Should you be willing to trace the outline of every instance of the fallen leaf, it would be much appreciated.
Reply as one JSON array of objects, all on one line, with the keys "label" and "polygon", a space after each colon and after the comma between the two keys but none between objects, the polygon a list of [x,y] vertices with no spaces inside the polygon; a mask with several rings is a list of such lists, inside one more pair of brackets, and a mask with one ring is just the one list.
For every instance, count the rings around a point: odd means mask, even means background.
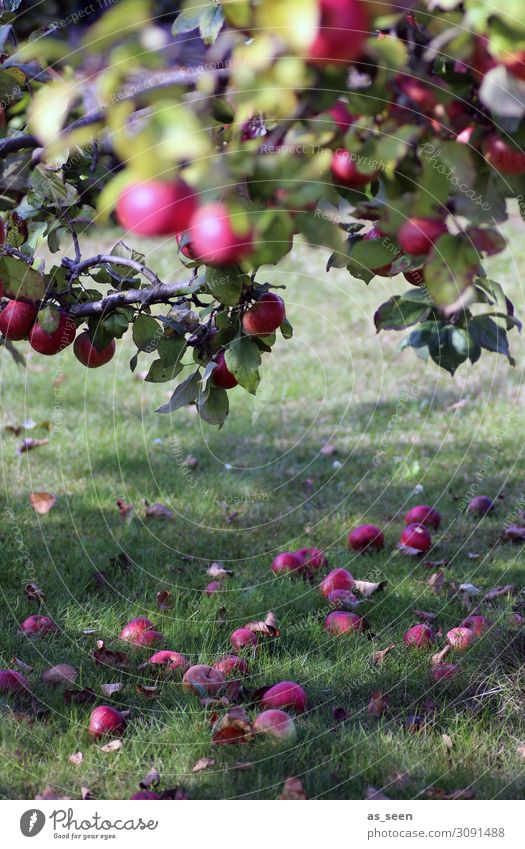
[{"label": "fallen leaf", "polygon": [[450,750],[454,749],[454,744],[452,739],[449,735],[444,733],[443,735],[442,733],[442,739],[445,746]]},{"label": "fallen leaf", "polygon": [[280,800],[307,800],[308,798],[301,779],[294,777],[288,777],[284,783],[282,791],[279,797]]},{"label": "fallen leaf", "polygon": [[448,565],[448,560],[443,559],[435,561],[429,560],[425,560],[422,565],[427,568],[440,569]]},{"label": "fallen leaf", "polygon": [[473,552],[467,552],[467,558],[470,559],[479,559],[479,558],[481,555],[477,553]]},{"label": "fallen leaf", "polygon": [[147,518],[155,518],[170,519],[174,518],[174,512],[161,503],[157,503],[147,507],[146,514],[145,514]]},{"label": "fallen leaf", "polygon": [[521,745],[517,747],[517,751],[520,756],[525,759],[525,745]]},{"label": "fallen leaf", "polygon": [[409,784],[410,776],[407,771],[397,771],[392,774],[387,783],[387,786],[401,787],[405,787]]},{"label": "fallen leaf", "polygon": [[474,798],[475,794],[471,788],[459,789],[448,792],[441,788],[436,788],[434,787],[427,790],[425,796],[430,799],[453,800],[465,799],[465,800]]},{"label": "fallen leaf", "polygon": [[505,541],[509,541],[517,543],[525,542],[525,527],[521,527],[513,524],[510,524],[504,531],[501,538]]},{"label": "fallen leaf", "polygon": [[459,586],[458,590],[469,596],[473,596],[478,594],[482,591],[480,589],[471,583],[464,583]]},{"label": "fallen leaf", "polygon": [[365,794],[365,799],[370,801],[389,800],[389,797],[384,794],[372,786],[367,786]]},{"label": "fallen leaf", "polygon": [[77,766],[82,764],[83,760],[83,753],[79,751],[69,756],[68,761]]},{"label": "fallen leaf", "polygon": [[132,504],[128,504],[122,499],[117,499],[117,505],[119,509],[120,517],[123,521],[130,520],[132,517],[134,512],[134,508]]},{"label": "fallen leaf", "polygon": [[376,717],[380,717],[388,710],[388,702],[387,698],[383,696],[382,692],[378,691],[371,692],[370,700],[367,707],[367,712],[369,716]]},{"label": "fallen leaf", "polygon": [[35,600],[40,604],[44,602],[46,597],[44,592],[35,582],[31,582],[25,585],[25,594],[28,599],[32,601]]},{"label": "fallen leaf", "polygon": [[48,438],[41,439],[25,438],[17,450],[17,454],[23,454],[38,447],[50,444]]},{"label": "fallen leaf", "polygon": [[156,787],[160,782],[160,774],[156,767],[152,767],[148,774],[139,782],[139,787],[142,789],[147,789],[151,787]]},{"label": "fallen leaf", "polygon": [[460,409],[468,403],[468,401],[466,398],[462,398],[447,407],[446,409],[450,411]]},{"label": "fallen leaf", "polygon": [[436,653],[432,656],[431,661],[432,666],[440,664],[443,660],[450,652],[452,650],[452,646],[448,643],[443,649]]},{"label": "fallen leaf", "polygon": [[114,695],[122,690],[124,685],[123,683],[111,683],[107,684],[102,684],[100,687],[102,694],[110,698]]},{"label": "fallen leaf", "polygon": [[98,640],[96,644],[97,648],[93,651],[92,655],[96,663],[99,665],[114,667],[122,667],[127,665],[129,661],[128,656],[124,652],[111,650],[107,648],[102,640]]},{"label": "fallen leaf", "polygon": [[404,555],[409,556],[416,556],[420,557],[424,553],[420,550],[400,543],[396,546],[400,552]]},{"label": "fallen leaf", "polygon": [[56,496],[47,492],[35,492],[30,494],[29,501],[37,513],[42,515],[48,513],[54,506],[57,500]]},{"label": "fallen leaf", "polygon": [[42,674],[42,680],[47,684],[51,686],[65,686],[69,684],[73,684],[76,680],[78,673],[77,669],[71,665],[66,663],[60,663],[46,670]]},{"label": "fallen leaf", "polygon": [[270,611],[266,616],[264,621],[256,621],[245,624],[243,627],[255,633],[262,634],[263,636],[274,637],[279,636],[279,631],[277,627],[277,620],[275,614]]},{"label": "fallen leaf", "polygon": [[345,709],[341,707],[335,707],[332,712],[333,719],[339,723],[346,721],[348,715]]},{"label": "fallen leaf", "polygon": [[87,786],[82,784],[81,789],[81,794],[82,800],[90,800],[94,798],[91,789]]},{"label": "fallen leaf", "polygon": [[154,698],[157,694],[160,689],[156,686],[152,686],[141,684],[136,686],[136,691],[139,695],[143,695],[147,698]]},{"label": "fallen leaf", "polygon": [[232,570],[227,570],[221,562],[213,562],[207,570],[207,574],[212,577],[218,579],[233,577],[234,573]]},{"label": "fallen leaf", "polygon": [[499,586],[492,589],[484,596],[484,601],[490,601],[495,599],[504,595],[512,595],[518,593],[518,589],[514,584],[510,584],[503,586]]},{"label": "fallen leaf", "polygon": [[384,650],[378,650],[373,653],[371,657],[371,663],[375,665],[382,665],[387,654],[391,651],[396,647],[395,643],[388,645]]},{"label": "fallen leaf", "polygon": [[253,735],[251,722],[247,713],[243,708],[237,707],[231,709],[216,722],[212,730],[212,743],[217,744],[246,743],[252,739]]},{"label": "fallen leaf", "polygon": [[121,740],[115,739],[99,747],[101,752],[107,753],[111,753],[117,751],[121,749],[123,744]]},{"label": "fallen leaf", "polygon": [[161,610],[169,610],[172,605],[171,597],[172,599],[172,593],[167,590],[162,590],[156,593],[156,599],[157,607]]},{"label": "fallen leaf", "polygon": [[33,671],[33,667],[29,665],[20,659],[15,656],[15,657],[12,658],[11,662],[14,666],[15,665],[24,671],[29,673]]},{"label": "fallen leaf", "polygon": [[427,583],[430,588],[434,594],[439,595],[444,587],[446,579],[444,573],[441,569],[440,571],[433,573],[428,580]]},{"label": "fallen leaf", "polygon": [[435,613],[422,610],[415,610],[414,613],[417,619],[423,622],[433,622],[437,619],[437,614]]},{"label": "fallen leaf", "polygon": [[70,689],[64,690],[63,696],[66,703],[75,704],[91,704],[98,700],[94,691],[89,688],[76,689]]},{"label": "fallen leaf", "polygon": [[370,597],[374,593],[377,591],[382,591],[387,584],[386,580],[376,583],[366,581],[356,580],[353,585],[352,590],[358,592],[366,598]]},{"label": "fallen leaf", "polygon": [[192,469],[196,468],[198,465],[198,461],[190,452],[183,461],[183,465],[185,465]]},{"label": "fallen leaf", "polygon": [[193,765],[192,770],[193,773],[198,773],[204,771],[210,767],[215,765],[215,759],[208,757],[202,757]]}]

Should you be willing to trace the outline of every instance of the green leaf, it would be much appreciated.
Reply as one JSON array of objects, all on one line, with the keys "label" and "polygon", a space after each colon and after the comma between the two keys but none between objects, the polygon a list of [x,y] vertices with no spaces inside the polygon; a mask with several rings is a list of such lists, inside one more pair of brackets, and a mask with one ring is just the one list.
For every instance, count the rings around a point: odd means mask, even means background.
[{"label": "green leaf", "polygon": [[57,307],[50,305],[46,305],[41,309],[39,311],[37,317],[38,322],[42,328],[47,334],[51,334],[59,327],[60,321],[60,312]]},{"label": "green leaf", "polygon": [[300,212],[296,214],[295,223],[296,229],[304,235],[309,243],[314,246],[321,246],[329,248],[334,251],[345,254],[343,235],[337,224],[319,215],[306,212]]},{"label": "green leaf", "polygon": [[222,426],[228,415],[229,409],[229,400],[227,391],[221,388],[211,388],[204,398],[202,404],[198,399],[197,407],[200,417],[209,424]]},{"label": "green leaf", "polygon": [[283,338],[288,339],[292,338],[294,333],[292,324],[290,322],[286,317],[280,326],[280,330]]},{"label": "green leaf", "polygon": [[249,392],[255,395],[260,379],[259,371],[258,370],[261,363],[261,354],[257,345],[254,340],[248,337],[240,335],[232,342],[230,347],[225,352],[225,359],[228,369],[235,377],[240,385]]},{"label": "green leaf", "polygon": [[483,348],[491,352],[500,353],[507,357],[511,366],[516,364],[510,353],[506,331],[496,323],[493,319],[486,315],[482,315],[473,318],[467,322],[467,326],[470,336]]},{"label": "green leaf", "polygon": [[58,207],[74,205],[78,199],[78,191],[69,183],[65,183],[62,172],[58,172],[39,164],[34,169],[31,177],[32,197],[33,205],[37,207],[45,207],[51,204]]},{"label": "green leaf", "polygon": [[175,35],[187,33],[199,28],[201,13],[199,7],[182,10],[173,23],[172,28],[172,34]]},{"label": "green leaf", "polygon": [[132,334],[134,342],[139,350],[150,353],[157,349],[159,343],[163,335],[162,329],[157,321],[152,317],[142,313],[138,316],[133,324]]},{"label": "green leaf", "polygon": [[182,369],[182,364],[178,363],[174,365],[166,365],[161,358],[152,362],[148,373],[145,379],[148,382],[153,382],[157,383],[169,381],[175,378],[179,374]]},{"label": "green leaf", "polygon": [[105,332],[112,338],[121,338],[127,330],[129,325],[129,316],[124,312],[116,309],[114,312],[103,318],[102,322]]},{"label": "green leaf", "polygon": [[200,371],[198,370],[193,373],[180,384],[176,388],[169,402],[155,411],[161,414],[168,414],[182,407],[195,402],[199,394],[200,386]]},{"label": "green leaf", "polygon": [[0,279],[3,281],[6,293],[11,298],[23,298],[35,301],[43,299],[45,291],[45,283],[42,275],[23,261],[9,256],[0,257]]},{"label": "green leaf", "polygon": [[453,304],[475,279],[479,272],[480,262],[478,253],[465,236],[448,234],[440,237],[434,246],[425,267],[424,277],[426,287],[435,304],[440,307],[447,306]]},{"label": "green leaf", "polygon": [[409,326],[424,320],[428,317],[430,310],[430,306],[427,302],[419,303],[415,300],[407,299],[400,295],[391,298],[379,307],[374,316],[374,321],[377,331],[384,330],[402,330]]},{"label": "green leaf", "polygon": [[165,366],[173,366],[181,360],[186,350],[187,344],[185,338],[179,335],[174,335],[172,336],[163,336],[159,342],[158,347],[158,353],[160,358]]},{"label": "green leaf", "polygon": [[205,44],[209,45],[214,44],[221,29],[224,23],[224,14],[221,6],[214,3],[206,8],[201,14],[199,22],[199,28],[201,37]]},{"label": "green leaf", "polygon": [[213,267],[209,266],[206,271],[205,282],[215,299],[221,303],[228,306],[234,306],[238,304],[244,286],[249,282],[249,278],[244,274],[238,266],[231,266]]},{"label": "green leaf", "polygon": [[9,352],[18,366],[24,367],[26,366],[26,362],[24,357],[19,351],[12,341],[6,338],[4,338],[0,341],[0,345],[3,345]]},{"label": "green leaf", "polygon": [[381,268],[393,262],[399,253],[399,248],[395,245],[390,237],[386,236],[381,239],[363,239],[356,241],[351,250],[350,257],[353,263],[368,270],[372,270]]}]

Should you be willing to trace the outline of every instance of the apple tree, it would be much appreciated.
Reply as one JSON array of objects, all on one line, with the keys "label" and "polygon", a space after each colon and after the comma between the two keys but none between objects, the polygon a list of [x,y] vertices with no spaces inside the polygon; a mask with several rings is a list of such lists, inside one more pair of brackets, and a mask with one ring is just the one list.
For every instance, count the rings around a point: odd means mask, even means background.
[{"label": "apple tree", "polygon": [[[88,368],[109,362],[119,341],[129,329],[137,351],[129,363],[133,372],[143,352],[156,353],[146,380],[175,382],[172,398],[159,412],[165,413],[193,403],[204,421],[221,426],[228,413],[228,391],[237,385],[256,394],[262,357],[271,355],[277,332],[290,339],[285,290],[265,283],[264,266],[279,264],[299,237],[327,252],[327,272],[336,267],[370,286],[376,276],[395,277],[400,289],[370,317],[370,330],[404,332],[400,347],[410,347],[452,374],[466,360],[474,365],[484,351],[503,354],[512,365],[507,333],[521,326],[501,283],[488,277],[483,261],[507,248],[499,229],[514,198],[525,216],[525,25],[520,0],[493,5],[481,0],[382,0],[189,0],[174,12],[172,4],[142,0],[94,0],[91,5],[63,4],[64,18],[45,23],[19,0],[0,3],[0,236],[1,340],[17,360],[23,359],[13,343],[26,338],[38,353],[52,355],[73,343],[75,356]],[[151,237],[167,238],[188,271],[185,280],[163,281],[144,261]],[[85,255],[84,236],[113,217],[123,227],[124,237],[107,253]],[[192,60],[182,64],[174,47],[192,45]],[[58,259],[48,264],[39,255],[43,245]]]}]

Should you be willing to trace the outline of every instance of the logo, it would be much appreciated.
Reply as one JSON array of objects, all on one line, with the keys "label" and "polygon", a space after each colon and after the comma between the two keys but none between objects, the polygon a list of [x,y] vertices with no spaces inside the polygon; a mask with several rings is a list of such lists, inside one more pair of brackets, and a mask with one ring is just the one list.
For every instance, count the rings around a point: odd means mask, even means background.
[{"label": "logo", "polygon": [[20,828],[23,835],[27,837],[33,837],[40,833],[44,826],[46,819],[45,814],[40,810],[34,808],[23,813],[20,819]]}]

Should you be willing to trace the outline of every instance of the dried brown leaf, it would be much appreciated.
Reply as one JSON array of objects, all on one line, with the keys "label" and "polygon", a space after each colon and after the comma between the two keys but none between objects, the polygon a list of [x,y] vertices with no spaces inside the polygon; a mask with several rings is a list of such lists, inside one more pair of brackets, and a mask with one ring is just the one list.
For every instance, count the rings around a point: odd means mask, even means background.
[{"label": "dried brown leaf", "polygon": [[94,703],[97,699],[95,692],[89,688],[78,688],[74,689],[65,689],[63,695],[65,703],[76,704],[89,704]]},{"label": "dried brown leaf", "polygon": [[24,671],[29,673],[33,671],[33,667],[29,665],[17,657],[15,656],[11,659],[11,663]]},{"label": "dried brown leaf", "polygon": [[219,580],[225,578],[233,577],[234,573],[232,570],[227,570],[221,562],[213,562],[207,570],[207,574],[212,577]]},{"label": "dried brown leaf", "polygon": [[337,449],[335,445],[330,443],[327,443],[321,448],[320,453],[324,456],[325,456],[329,457],[334,455],[337,453]]},{"label": "dried brown leaf", "polygon": [[388,699],[383,695],[381,691],[375,691],[371,693],[370,700],[367,707],[367,712],[369,716],[376,717],[380,717],[385,714],[388,708]]},{"label": "dried brown leaf", "polygon": [[378,650],[373,653],[371,657],[371,663],[375,665],[381,665],[384,661],[385,656],[396,647],[395,643],[388,645],[384,650]]},{"label": "dried brown leaf", "polygon": [[434,594],[439,595],[443,589],[446,581],[445,575],[443,570],[439,570],[431,575],[427,582],[428,585]]},{"label": "dried brown leaf", "polygon": [[49,513],[56,503],[57,499],[55,495],[47,492],[34,492],[29,495],[29,500],[35,511],[39,514],[43,515]]},{"label": "dried brown leaf", "polygon": [[77,766],[82,764],[83,760],[83,753],[79,751],[69,756],[69,759],[68,757],[69,762]]},{"label": "dried brown leaf", "polygon": [[86,785],[82,785],[81,788],[81,796],[83,800],[90,800],[94,798],[93,794],[90,788]]},{"label": "dried brown leaf", "polygon": [[121,739],[115,739],[99,747],[101,752],[106,753],[110,753],[115,752],[121,749],[123,744]]},{"label": "dried brown leaf", "polygon": [[245,624],[243,627],[248,629],[255,633],[270,637],[277,637],[280,633],[277,626],[277,620],[275,615],[271,610],[266,616],[264,621],[256,621]]},{"label": "dried brown leaf", "polygon": [[114,695],[122,690],[124,685],[123,683],[110,683],[106,684],[102,684],[100,687],[102,694],[110,698]]},{"label": "dried brown leaf", "polygon": [[136,686],[136,691],[139,695],[143,695],[147,698],[155,698],[159,691],[159,687],[141,684]]},{"label": "dried brown leaf", "polygon": [[17,454],[22,454],[34,449],[38,447],[44,446],[49,444],[49,440],[47,438],[41,439],[25,438],[17,450]]},{"label": "dried brown leaf", "polygon": [[499,597],[506,595],[515,595],[518,591],[518,586],[511,584],[507,584],[509,585],[500,586],[492,588],[484,597],[483,601],[491,601]]},{"label": "dried brown leaf", "polygon": [[44,591],[34,582],[29,582],[31,583],[26,584],[24,589],[27,599],[32,601],[34,600],[41,604],[45,601],[46,596]]},{"label": "dried brown leaf", "polygon": [[198,465],[198,460],[191,453],[186,456],[186,457],[183,462],[183,465],[185,465],[192,469],[196,468]]},{"label": "dried brown leaf", "polygon": [[368,786],[366,789],[365,798],[367,800],[377,801],[382,800],[390,800],[389,797],[384,794],[372,786]]},{"label": "dried brown leaf", "polygon": [[387,581],[385,580],[376,583],[367,581],[355,580],[352,589],[354,591],[356,591],[362,595],[366,598],[370,597],[374,592],[382,591],[387,584]]},{"label": "dried brown leaf", "polygon": [[147,789],[151,787],[157,787],[160,782],[160,773],[156,767],[152,767],[148,774],[139,782],[140,789]]},{"label": "dried brown leaf", "polygon": [[173,511],[166,506],[160,503],[156,503],[147,507],[146,514],[145,514],[147,518],[173,519],[174,515]]},{"label": "dried brown leaf", "polygon": [[244,743],[248,742],[253,738],[252,725],[247,713],[242,707],[237,707],[230,710],[216,721],[212,731],[212,743],[217,744]]},{"label": "dried brown leaf", "polygon": [[509,541],[517,543],[525,542],[525,527],[521,527],[513,524],[510,524],[504,531],[501,538],[505,541]]},{"label": "dried brown leaf", "polygon": [[128,665],[129,659],[126,653],[109,649],[105,645],[104,641],[100,640],[96,643],[96,648],[92,654],[96,664],[100,665],[118,668]]},{"label": "dried brown leaf", "polygon": [[210,767],[215,765],[215,759],[208,757],[202,757],[193,765],[192,770],[193,773],[198,773],[204,771]]},{"label": "dried brown leaf", "polygon": [[169,610],[172,605],[172,593],[167,590],[160,590],[156,595],[156,599],[157,607],[161,610]]}]

